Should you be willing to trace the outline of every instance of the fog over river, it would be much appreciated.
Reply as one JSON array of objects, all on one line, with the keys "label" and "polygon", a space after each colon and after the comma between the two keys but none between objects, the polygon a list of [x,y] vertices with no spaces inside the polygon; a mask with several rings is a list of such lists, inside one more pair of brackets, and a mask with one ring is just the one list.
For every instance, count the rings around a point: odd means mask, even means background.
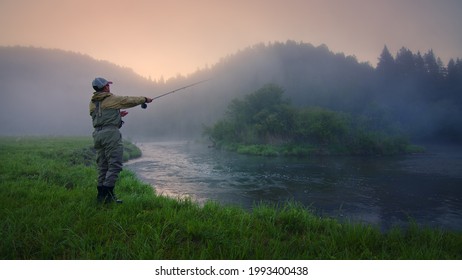
[{"label": "fog over river", "polygon": [[374,224],[386,231],[393,225],[404,225],[412,220],[421,225],[462,231],[462,147],[446,146],[429,146],[425,154],[388,157],[321,157],[299,158],[267,157],[240,155],[209,148],[205,145],[184,141],[182,142],[151,142],[137,143],[144,155],[140,158],[129,162],[124,166],[136,173],[140,179],[152,185],[158,194],[176,197],[188,197],[201,203],[211,200],[227,205],[232,204],[248,209],[261,202],[281,204],[289,200],[296,201],[310,207],[319,215]]}]

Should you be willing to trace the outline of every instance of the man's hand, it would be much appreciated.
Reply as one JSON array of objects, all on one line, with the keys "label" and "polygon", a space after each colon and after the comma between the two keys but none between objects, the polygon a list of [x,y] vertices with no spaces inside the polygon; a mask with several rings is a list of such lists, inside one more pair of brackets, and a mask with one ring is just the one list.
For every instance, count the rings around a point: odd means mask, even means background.
[{"label": "man's hand", "polygon": [[120,115],[121,117],[125,117],[128,113],[127,111],[120,111]]},{"label": "man's hand", "polygon": [[146,103],[150,103],[154,100],[151,98],[145,97],[145,98]]}]

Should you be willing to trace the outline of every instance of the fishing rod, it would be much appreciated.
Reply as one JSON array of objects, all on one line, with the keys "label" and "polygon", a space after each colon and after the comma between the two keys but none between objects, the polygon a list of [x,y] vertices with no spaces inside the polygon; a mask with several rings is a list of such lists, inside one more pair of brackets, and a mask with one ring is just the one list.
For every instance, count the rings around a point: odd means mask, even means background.
[{"label": "fishing rod", "polygon": [[[178,91],[194,86],[205,82],[210,80],[211,79],[206,79],[201,81],[178,88],[166,93],[160,95],[153,98],[151,99],[154,100],[160,98]],[[144,109],[146,109],[148,104],[144,103],[140,106]]]}]

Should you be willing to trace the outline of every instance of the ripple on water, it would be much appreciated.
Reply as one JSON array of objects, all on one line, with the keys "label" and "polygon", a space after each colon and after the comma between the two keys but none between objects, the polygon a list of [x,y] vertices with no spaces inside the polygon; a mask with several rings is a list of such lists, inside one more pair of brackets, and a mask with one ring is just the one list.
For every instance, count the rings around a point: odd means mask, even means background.
[{"label": "ripple on water", "polygon": [[394,224],[404,224],[411,218],[418,223],[458,230],[462,230],[462,150],[437,151],[426,154],[397,157],[368,158],[354,157],[274,158],[256,157],[239,155],[207,148],[203,146],[184,141],[185,142],[162,142],[137,144],[143,152],[143,157],[129,162],[125,166],[137,173],[141,179],[155,186],[156,193],[179,198],[188,197],[202,203],[208,200],[214,200],[224,204],[235,204],[250,209],[258,202],[280,203],[289,200],[294,200],[313,208],[321,214],[371,223],[386,228]]}]

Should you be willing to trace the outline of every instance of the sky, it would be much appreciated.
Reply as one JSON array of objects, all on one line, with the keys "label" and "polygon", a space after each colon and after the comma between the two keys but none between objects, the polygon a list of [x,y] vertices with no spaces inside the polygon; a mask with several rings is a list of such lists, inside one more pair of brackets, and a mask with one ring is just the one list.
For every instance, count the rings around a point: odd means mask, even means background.
[{"label": "sky", "polygon": [[403,46],[414,52],[424,53],[431,49],[446,63],[452,58],[462,58],[462,0],[214,0],[119,0],[0,0],[0,46],[28,46],[66,50],[88,55],[99,60],[106,60],[121,66],[131,68],[140,75],[156,80],[162,77],[166,79],[180,75],[186,76],[200,69],[213,66],[222,58],[259,43],[285,42],[291,40],[317,45],[326,44],[331,51],[355,56],[360,61],[376,66],[377,60],[385,44],[394,55]]}]

